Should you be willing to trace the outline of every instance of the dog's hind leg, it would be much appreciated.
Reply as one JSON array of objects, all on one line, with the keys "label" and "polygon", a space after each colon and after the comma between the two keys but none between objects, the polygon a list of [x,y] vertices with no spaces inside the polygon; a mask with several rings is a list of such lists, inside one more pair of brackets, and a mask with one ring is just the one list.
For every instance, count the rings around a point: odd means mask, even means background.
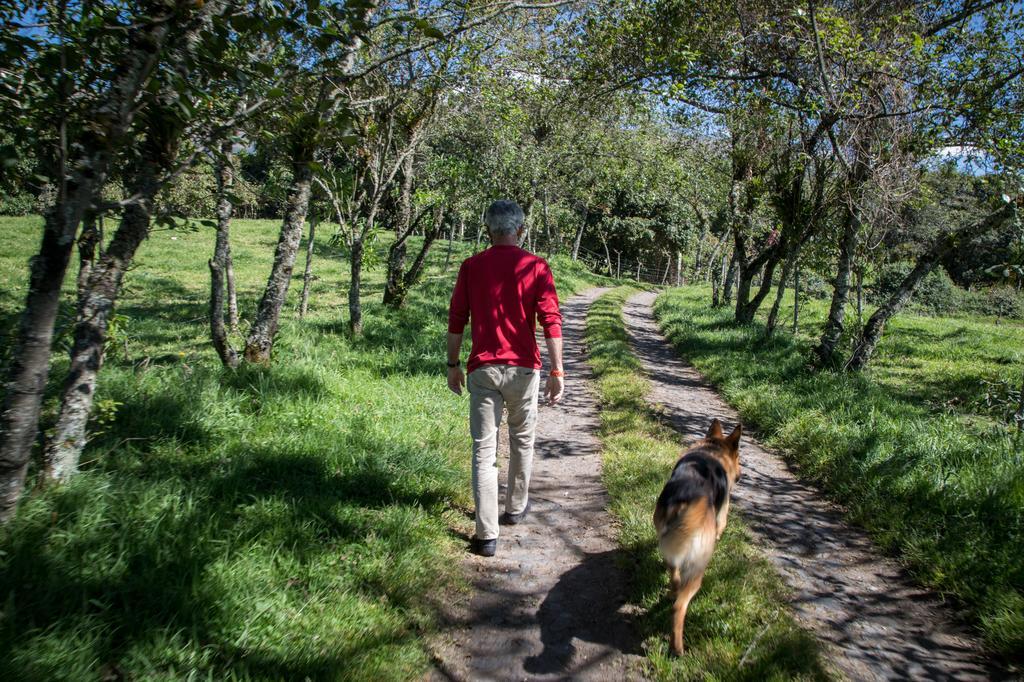
[{"label": "dog's hind leg", "polygon": [[730,503],[729,497],[727,495],[716,515],[716,540],[720,540],[724,531],[726,526]]},{"label": "dog's hind leg", "polygon": [[684,623],[689,603],[700,588],[703,576],[702,572],[691,578],[684,584],[680,585],[679,589],[675,591],[675,601],[673,607],[673,620],[671,644],[671,651],[677,655],[682,655],[684,648],[683,642],[684,636]]}]

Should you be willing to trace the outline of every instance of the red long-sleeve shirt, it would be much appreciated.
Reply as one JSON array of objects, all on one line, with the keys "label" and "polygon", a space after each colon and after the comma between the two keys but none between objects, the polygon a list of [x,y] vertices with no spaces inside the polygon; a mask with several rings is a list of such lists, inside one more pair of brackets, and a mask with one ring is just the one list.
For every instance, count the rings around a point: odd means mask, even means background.
[{"label": "red long-sleeve shirt", "polygon": [[471,320],[472,349],[467,364],[467,373],[484,364],[505,364],[534,368],[541,368],[540,352],[535,339],[536,319],[540,320],[546,338],[560,338],[562,320],[551,270],[544,259],[512,245],[496,245],[464,261],[460,269],[450,304],[448,330],[455,335],[463,333],[466,323]]}]

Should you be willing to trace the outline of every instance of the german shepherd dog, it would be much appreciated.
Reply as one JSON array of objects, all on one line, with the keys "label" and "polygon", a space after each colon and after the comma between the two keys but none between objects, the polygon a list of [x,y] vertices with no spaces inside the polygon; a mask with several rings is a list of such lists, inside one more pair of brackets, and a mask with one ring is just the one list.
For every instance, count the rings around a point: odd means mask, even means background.
[{"label": "german shepherd dog", "polygon": [[716,543],[725,529],[729,507],[729,493],[740,475],[739,444],[741,425],[737,425],[729,436],[724,436],[720,420],[714,419],[705,438],[693,444],[677,462],[667,483],[657,501],[654,516],[654,524],[658,535],[660,552],[668,568],[674,600],[670,650],[677,655],[682,655],[684,622],[689,603],[699,589]]}]

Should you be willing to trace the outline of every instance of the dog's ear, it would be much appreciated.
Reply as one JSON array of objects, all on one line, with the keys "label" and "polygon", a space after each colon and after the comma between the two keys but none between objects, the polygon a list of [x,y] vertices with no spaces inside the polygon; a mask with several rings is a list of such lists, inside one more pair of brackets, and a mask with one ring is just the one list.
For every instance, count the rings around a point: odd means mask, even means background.
[{"label": "dog's ear", "polygon": [[727,444],[732,448],[738,450],[738,446],[742,431],[742,425],[738,423],[734,429],[731,433],[726,439]]},{"label": "dog's ear", "polygon": [[708,438],[723,438],[723,432],[721,423],[716,417],[711,424],[706,436]]}]

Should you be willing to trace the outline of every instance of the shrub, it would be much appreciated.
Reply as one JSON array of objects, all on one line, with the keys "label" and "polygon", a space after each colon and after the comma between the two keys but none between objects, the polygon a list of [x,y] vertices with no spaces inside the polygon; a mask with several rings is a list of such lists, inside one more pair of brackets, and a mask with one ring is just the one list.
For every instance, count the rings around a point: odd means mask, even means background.
[{"label": "shrub", "polygon": [[983,291],[984,311],[978,311],[984,314],[1011,318],[1024,319],[1024,295],[1013,287],[1003,285],[990,287]]},{"label": "shrub", "polygon": [[[934,314],[956,313],[964,301],[964,291],[958,288],[943,268],[937,268],[927,275],[914,292],[911,301],[915,307]],[[894,293],[913,267],[911,263],[901,262],[884,265],[879,271],[874,283],[868,287],[868,296],[873,303],[881,303]]]},{"label": "shrub", "polygon": [[17,216],[23,216],[31,214],[35,211],[36,198],[32,195],[24,192],[20,192],[15,194],[0,194],[0,215]]}]

